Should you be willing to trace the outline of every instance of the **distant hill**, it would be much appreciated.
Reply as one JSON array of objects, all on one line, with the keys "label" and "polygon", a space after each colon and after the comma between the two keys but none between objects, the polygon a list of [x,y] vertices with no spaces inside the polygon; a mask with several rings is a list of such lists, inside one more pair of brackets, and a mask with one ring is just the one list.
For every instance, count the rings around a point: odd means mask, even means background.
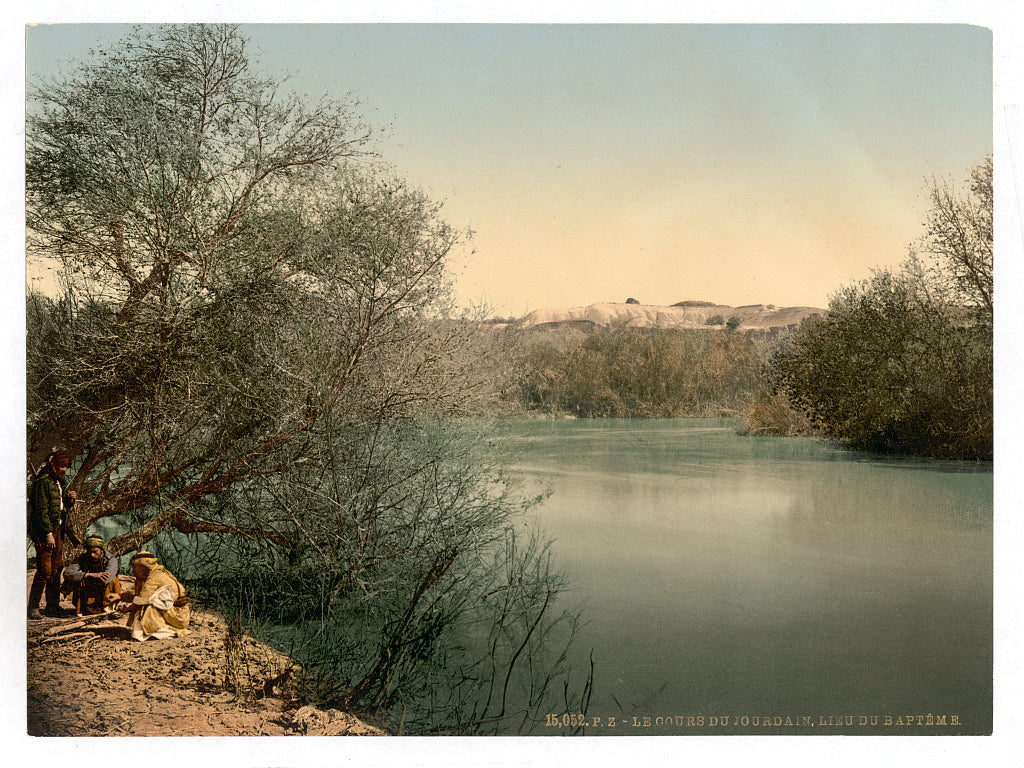
[{"label": "distant hill", "polygon": [[524,329],[567,324],[577,324],[601,327],[614,324],[623,324],[634,327],[680,328],[709,328],[708,320],[720,316],[723,323],[732,317],[740,317],[739,329],[766,330],[798,324],[806,317],[816,314],[825,315],[827,310],[813,307],[779,307],[769,304],[762,304],[734,307],[698,301],[687,301],[671,306],[663,306],[626,303],[601,303],[570,309],[545,309],[533,311],[511,324],[513,328]]}]

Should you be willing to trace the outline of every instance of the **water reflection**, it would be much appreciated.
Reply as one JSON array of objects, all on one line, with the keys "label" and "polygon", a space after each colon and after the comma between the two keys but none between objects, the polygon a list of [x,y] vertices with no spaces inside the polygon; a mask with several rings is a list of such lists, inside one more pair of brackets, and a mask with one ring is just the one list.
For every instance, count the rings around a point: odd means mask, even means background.
[{"label": "water reflection", "polygon": [[[517,447],[518,468],[554,492],[537,513],[547,533],[556,539],[555,553],[575,577],[575,596],[587,603],[588,634],[583,645],[594,646],[597,674],[592,711],[595,716],[715,712],[811,715],[835,713],[958,713],[964,732],[985,733],[991,724],[992,569],[992,474],[975,465],[963,472],[948,463],[867,459],[816,440],[739,437],[727,420],[519,422],[509,428],[509,441]],[[683,733],[674,725],[644,732]]]}]

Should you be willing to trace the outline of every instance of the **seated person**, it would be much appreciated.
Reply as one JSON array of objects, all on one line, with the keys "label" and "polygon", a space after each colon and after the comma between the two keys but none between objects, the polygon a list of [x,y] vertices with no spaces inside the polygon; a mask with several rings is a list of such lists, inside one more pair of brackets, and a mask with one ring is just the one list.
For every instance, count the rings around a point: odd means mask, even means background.
[{"label": "seated person", "polygon": [[135,579],[134,596],[128,614],[127,625],[131,630],[133,639],[141,641],[151,638],[183,637],[191,632],[187,629],[190,619],[190,609],[186,590],[166,568],[158,563],[157,559],[151,552],[139,551],[130,562]]},{"label": "seated person", "polygon": [[83,553],[64,569],[61,591],[64,595],[70,595],[77,615],[93,615],[110,612],[121,597],[121,585],[117,577],[119,565],[118,559],[105,549],[104,541],[100,536],[91,535],[85,538]]}]

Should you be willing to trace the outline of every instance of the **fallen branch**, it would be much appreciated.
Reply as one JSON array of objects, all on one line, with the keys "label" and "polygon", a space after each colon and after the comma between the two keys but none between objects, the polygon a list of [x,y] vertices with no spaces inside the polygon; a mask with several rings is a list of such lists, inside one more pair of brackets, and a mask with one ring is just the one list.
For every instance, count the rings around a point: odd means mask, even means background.
[{"label": "fallen branch", "polygon": [[80,632],[56,636],[45,638],[40,641],[42,643],[63,642],[86,637],[96,637],[93,633],[87,631],[85,632]]},{"label": "fallen branch", "polygon": [[77,621],[67,625],[53,627],[42,633],[44,638],[54,635],[72,631],[86,625],[87,622],[83,621]]},{"label": "fallen branch", "polygon": [[113,611],[115,612],[99,614],[93,616],[83,617],[69,624],[55,626],[42,633],[43,639],[53,635],[62,634],[73,631],[87,625],[92,624],[99,623],[106,620],[115,621],[123,617],[118,611]]}]

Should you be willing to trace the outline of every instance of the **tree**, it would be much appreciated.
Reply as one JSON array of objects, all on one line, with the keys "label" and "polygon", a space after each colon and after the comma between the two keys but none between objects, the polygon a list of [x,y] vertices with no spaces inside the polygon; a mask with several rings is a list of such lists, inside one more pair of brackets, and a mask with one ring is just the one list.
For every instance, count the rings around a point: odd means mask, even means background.
[{"label": "tree", "polygon": [[516,352],[520,401],[528,407],[548,412],[566,412],[581,417],[665,417],[714,414],[739,407],[756,386],[760,367],[751,340],[742,335],[710,331],[631,328],[626,325],[613,325],[568,340],[559,348],[550,343],[550,332],[531,338],[528,331]]},{"label": "tree", "polygon": [[376,421],[330,419],[319,425],[321,454],[311,455],[287,477],[267,476],[250,485],[234,487],[215,501],[237,519],[258,518],[263,526],[287,533],[294,543],[287,551],[262,538],[224,537],[182,546],[173,556],[190,571],[200,573],[202,594],[239,607],[250,624],[287,628],[272,637],[303,668],[299,681],[305,700],[327,707],[384,711],[401,704],[401,732],[510,730],[504,719],[513,710],[526,731],[537,722],[535,705],[559,692],[551,683],[569,673],[558,653],[573,634],[574,615],[555,606],[563,584],[539,538],[520,535],[522,512],[536,500],[522,494],[483,441],[494,438],[488,424],[452,426],[438,419]]},{"label": "tree", "polygon": [[[369,135],[346,102],[306,104],[250,70],[243,40],[231,26],[188,25],[135,30],[123,43],[99,52],[71,78],[34,87],[27,141],[29,257],[61,259],[64,290],[58,298],[28,296],[28,452],[31,465],[58,443],[76,457],[74,528],[105,521],[122,531],[108,545],[116,553],[151,545],[216,598],[240,605],[272,597],[252,620],[285,619],[303,630],[315,619],[318,631],[303,640],[309,668],[343,684],[336,702],[384,707],[415,692],[419,701],[463,673],[463,690],[526,670],[530,704],[546,691],[535,643],[563,615],[553,607],[559,577],[543,566],[543,547],[512,554],[513,519],[535,500],[517,495],[484,444],[439,415],[463,413],[489,391],[486,373],[471,364],[480,325],[451,316],[447,262],[469,236],[444,222],[439,203],[360,157]],[[460,647],[488,619],[501,621],[485,670]],[[496,617],[476,606],[489,589],[514,597],[515,608]],[[324,639],[339,631],[371,642],[346,644],[346,658],[334,658]],[[503,717],[505,695],[477,711]],[[492,569],[505,569],[514,583],[500,583]]]},{"label": "tree", "polygon": [[994,242],[993,217],[993,159],[989,156],[970,171],[966,190],[962,191],[949,182],[933,180],[929,192],[931,207],[926,220],[926,234],[920,243],[921,252],[931,261],[931,279],[947,301],[978,310],[991,326],[993,316]]},{"label": "tree", "polygon": [[991,164],[987,159],[972,172],[969,195],[961,197],[946,186],[934,186],[925,242],[927,263],[914,252],[898,272],[883,270],[859,284],[842,288],[831,300],[827,317],[806,319],[779,350],[773,365],[781,393],[808,412],[819,428],[854,448],[956,459],[991,459],[993,446]]},{"label": "tree", "polygon": [[27,130],[29,257],[56,255],[63,262],[66,293],[56,305],[33,299],[28,309],[50,315],[29,348],[29,454],[33,465],[57,442],[78,458],[75,486],[84,500],[74,522],[79,529],[105,516],[131,522],[131,529],[112,544],[121,551],[139,546],[164,529],[229,532],[220,521],[190,514],[195,502],[256,478],[283,471],[307,448],[310,430],[346,397],[346,408],[357,405],[354,383],[363,361],[402,340],[425,354],[422,314],[445,297],[444,262],[462,236],[436,217],[440,205],[390,179],[358,171],[344,162],[365,144],[369,132],[353,117],[350,104],[323,102],[311,106],[280,93],[279,84],[251,73],[242,37],[230,26],[189,25],[136,31],[121,45],[99,52],[69,80],[37,86]]}]

